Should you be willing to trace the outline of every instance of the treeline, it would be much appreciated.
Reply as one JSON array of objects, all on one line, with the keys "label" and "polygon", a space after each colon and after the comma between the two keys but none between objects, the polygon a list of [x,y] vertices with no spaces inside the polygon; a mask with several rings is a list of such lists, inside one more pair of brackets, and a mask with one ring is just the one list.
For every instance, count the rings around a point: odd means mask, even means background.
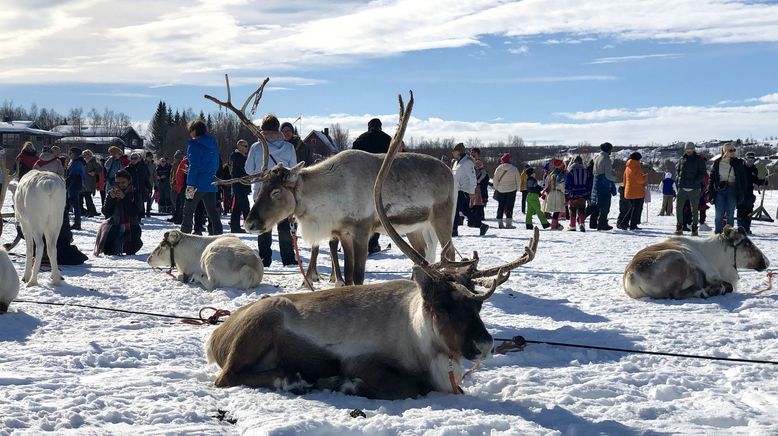
[{"label": "treeline", "polygon": [[41,130],[50,130],[59,125],[67,125],[76,126],[80,129],[81,125],[92,125],[105,127],[112,131],[120,132],[121,128],[132,125],[129,115],[106,108],[101,112],[94,108],[85,113],[83,108],[71,108],[65,116],[50,108],[39,108],[34,102],[28,110],[5,99],[0,106],[0,118],[3,122],[20,121],[34,121]]}]

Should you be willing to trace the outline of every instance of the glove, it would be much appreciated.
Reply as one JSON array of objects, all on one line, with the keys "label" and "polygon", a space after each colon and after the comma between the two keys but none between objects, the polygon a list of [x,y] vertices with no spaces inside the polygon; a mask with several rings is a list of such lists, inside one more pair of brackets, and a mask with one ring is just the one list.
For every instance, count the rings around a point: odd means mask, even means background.
[{"label": "glove", "polygon": [[185,199],[190,200],[192,200],[194,197],[196,192],[196,188],[193,186],[187,186],[185,193]]}]

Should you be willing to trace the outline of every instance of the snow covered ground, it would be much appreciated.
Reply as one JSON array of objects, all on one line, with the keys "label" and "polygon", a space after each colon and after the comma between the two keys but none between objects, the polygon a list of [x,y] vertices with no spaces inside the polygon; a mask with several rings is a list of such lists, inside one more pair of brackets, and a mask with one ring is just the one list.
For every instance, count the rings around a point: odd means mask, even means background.
[{"label": "snow covered ground", "polygon": [[[227,433],[274,434],[605,434],[778,434],[778,366],[728,363],[534,345],[524,351],[495,356],[464,382],[465,397],[436,393],[423,398],[400,401],[377,401],[327,392],[300,395],[240,387],[219,390],[212,385],[218,368],[207,365],[202,347],[214,326],[192,327],[168,319],[84,309],[14,303],[9,313],[0,317],[0,434],[54,432],[61,434],[218,434]],[[778,360],[778,289],[755,297],[752,293],[767,286],[765,273],[744,272],[737,293],[705,300],[671,301],[631,300],[620,286],[622,269],[636,251],[667,236],[674,227],[675,217],[657,217],[659,195],[655,195],[641,232],[595,232],[543,231],[535,261],[517,270],[485,305],[481,315],[495,338],[521,334],[530,339],[718,356]],[[172,225],[157,217],[146,220],[143,230],[144,247],[138,256],[94,258],[91,253],[99,220],[87,218],[74,240],[91,257],[84,266],[62,268],[68,285],[53,287],[48,284],[48,273],[42,273],[40,287],[22,289],[18,298],[84,304],[193,316],[204,306],[234,309],[268,294],[299,292],[300,275],[265,275],[266,284],[252,291],[221,289],[209,292],[179,283],[145,265],[145,258]],[[530,234],[527,230],[498,230],[494,226],[483,239],[467,227],[455,241],[461,253],[478,250],[484,266],[508,261],[521,252]],[[368,259],[369,282],[407,277],[411,264],[396,248]],[[775,265],[778,260],[778,225],[756,222],[753,239]],[[775,214],[778,192],[768,193],[768,212]],[[293,273],[294,268],[280,268],[277,257],[269,271]],[[218,409],[237,423],[217,420]],[[13,227],[6,227],[3,243],[13,238]],[[349,416],[352,409],[362,409],[367,418]],[[487,216],[494,217],[495,202],[488,202]],[[243,234],[242,238],[255,248],[255,238]],[[328,265],[326,250],[320,265]],[[24,253],[23,244],[13,252]]]}]

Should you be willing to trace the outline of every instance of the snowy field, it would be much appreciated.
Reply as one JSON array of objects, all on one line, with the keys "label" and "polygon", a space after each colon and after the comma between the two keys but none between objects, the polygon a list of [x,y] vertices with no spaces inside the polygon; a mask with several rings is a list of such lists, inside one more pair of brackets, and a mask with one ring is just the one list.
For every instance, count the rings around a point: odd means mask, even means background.
[{"label": "snowy field", "polygon": [[[218,368],[206,364],[203,346],[214,326],[188,326],[169,319],[85,309],[15,303],[8,314],[0,316],[0,434],[238,434],[441,434],[603,434],[622,435],[645,434],[778,434],[778,366],[728,363],[537,345],[529,345],[524,351],[495,356],[464,381],[465,396],[435,393],[423,398],[398,401],[378,401],[328,392],[300,395],[240,387],[219,390],[212,385]],[[622,271],[634,252],[671,234],[676,218],[657,216],[660,196],[655,195],[640,232],[596,232],[542,231],[538,254],[533,262],[517,270],[484,306],[481,317],[495,338],[520,334],[529,339],[717,356],[778,360],[778,289],[756,296],[751,293],[766,287],[766,273],[742,272],[738,292],[705,300],[669,301],[631,300],[621,286]],[[282,268],[277,256],[265,277],[265,284],[254,290],[218,289],[212,292],[175,282],[168,275],[147,268],[145,258],[172,225],[159,216],[144,221],[142,253],[132,257],[92,257],[98,219],[84,219],[84,230],[75,232],[75,243],[91,257],[84,266],[62,267],[67,285],[50,287],[47,273],[40,274],[41,287],[21,288],[20,299],[75,303],[192,316],[203,306],[234,309],[268,294],[300,292],[301,279],[294,268]],[[497,230],[494,218],[486,221],[493,227],[484,238],[477,237],[477,230],[464,227],[455,242],[462,254],[478,250],[484,266],[504,263],[521,253],[529,235],[518,212],[519,230]],[[395,249],[369,258],[367,279],[371,282],[409,277],[411,263]],[[754,241],[774,263],[778,262],[778,224],[754,222]],[[767,210],[775,215],[778,192],[768,193]],[[7,226],[1,242],[9,242],[14,236],[13,226]],[[327,250],[320,262],[320,271],[329,272]],[[367,418],[349,416],[352,409],[362,409]],[[214,418],[221,409],[234,424]],[[496,204],[490,199],[486,214],[493,218]],[[241,238],[255,248],[256,238],[243,234]],[[24,266],[17,257],[15,263],[20,274]],[[23,242],[13,252],[24,253]]]}]

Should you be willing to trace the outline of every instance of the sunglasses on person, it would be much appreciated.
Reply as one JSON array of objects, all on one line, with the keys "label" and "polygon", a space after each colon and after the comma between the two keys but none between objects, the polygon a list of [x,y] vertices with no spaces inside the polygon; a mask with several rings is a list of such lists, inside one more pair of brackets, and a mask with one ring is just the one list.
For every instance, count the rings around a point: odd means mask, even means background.
[{"label": "sunglasses on person", "polygon": [[736,152],[736,149],[730,149],[728,150],[726,151],[728,152]]}]

